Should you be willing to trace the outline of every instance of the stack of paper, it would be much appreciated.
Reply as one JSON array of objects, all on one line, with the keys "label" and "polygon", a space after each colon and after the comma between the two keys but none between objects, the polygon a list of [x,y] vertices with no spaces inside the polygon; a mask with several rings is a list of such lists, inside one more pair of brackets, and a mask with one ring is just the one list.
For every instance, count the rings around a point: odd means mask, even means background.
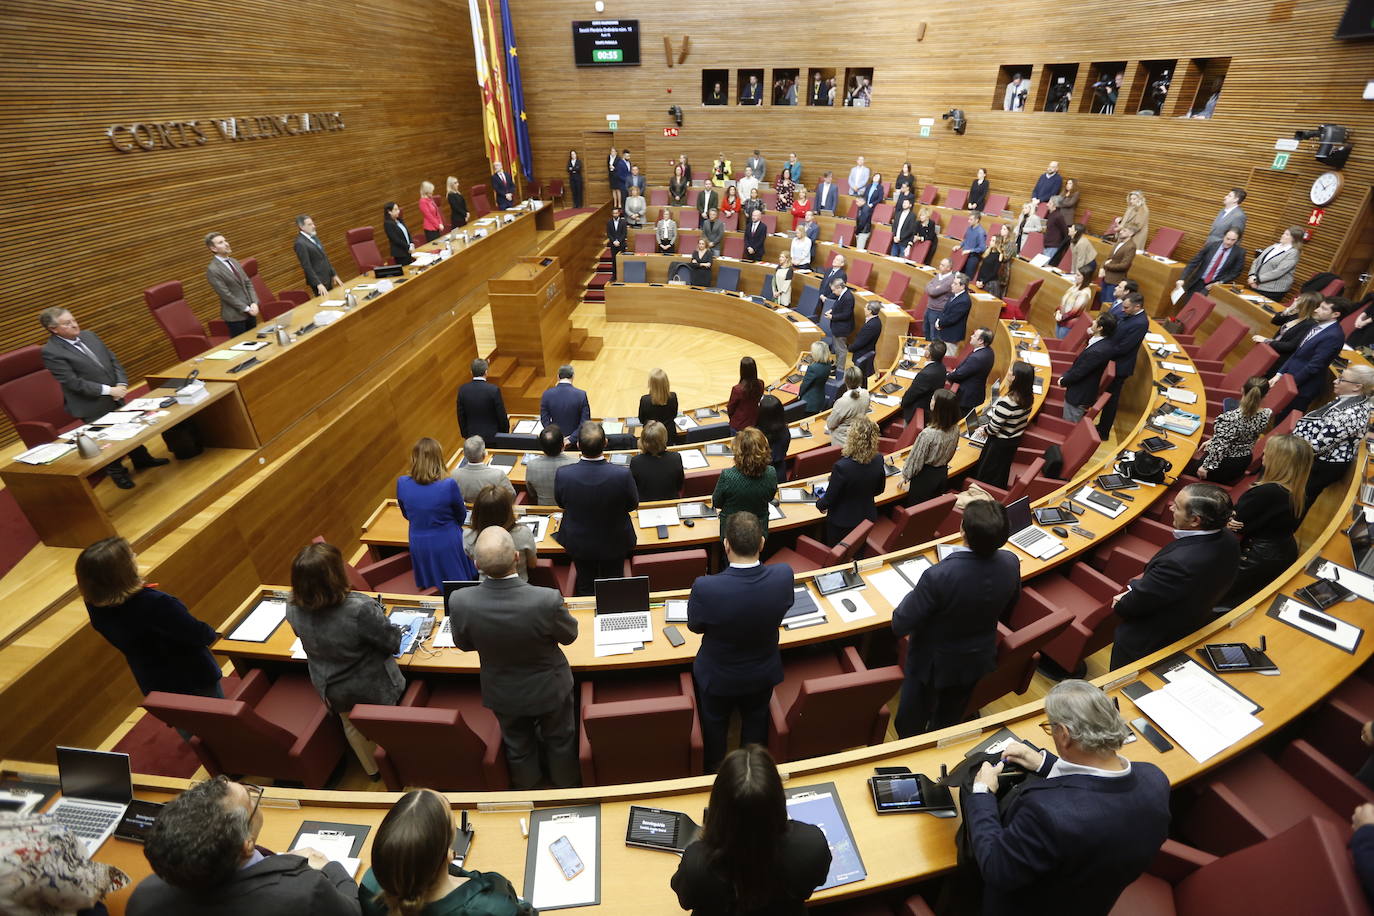
[{"label": "stack of paper", "polygon": [[1174,677],[1167,685],[1136,700],[1136,704],[1163,731],[1199,762],[1204,762],[1233,745],[1263,725],[1222,685],[1216,684],[1205,674]]},{"label": "stack of paper", "polygon": [[452,631],[452,617],[444,617],[435,633],[432,643],[432,647],[436,649],[441,648],[456,648]]},{"label": "stack of paper", "polygon": [[264,600],[226,637],[232,640],[260,642],[266,640],[285,619],[286,602],[281,600]]},{"label": "stack of paper", "polygon": [[312,848],[323,854],[331,861],[341,864],[351,876],[356,876],[361,863],[361,859],[350,856],[354,840],[351,835],[331,831],[322,831],[318,833],[304,833],[299,836],[296,848]]},{"label": "stack of paper", "polygon": [[685,623],[687,620],[687,609],[688,601],[685,599],[668,599],[665,604],[665,620],[670,623]]},{"label": "stack of paper", "polygon": [[74,445],[60,441],[56,441],[40,445],[21,453],[15,457],[17,461],[32,465],[48,464],[76,449]]},{"label": "stack of paper", "polygon": [[681,524],[676,507],[667,507],[665,508],[640,508],[638,512],[639,528],[656,528],[660,526],[675,526]]},{"label": "stack of paper", "polygon": [[679,452],[685,470],[689,470],[705,468],[709,466],[709,462],[704,453],[699,449],[686,449]]},{"label": "stack of paper", "polygon": [[1046,353],[1036,350],[1024,350],[1019,353],[1021,359],[1033,366],[1046,367],[1050,367],[1051,363],[1050,356]]},{"label": "stack of paper", "polygon": [[1163,360],[1160,365],[1166,369],[1174,372],[1190,374],[1195,374],[1195,368],[1191,365],[1184,363]]},{"label": "stack of paper", "polygon": [[1168,387],[1164,395],[1170,400],[1186,404],[1192,404],[1197,402],[1198,398],[1196,393],[1188,390],[1174,387]]}]

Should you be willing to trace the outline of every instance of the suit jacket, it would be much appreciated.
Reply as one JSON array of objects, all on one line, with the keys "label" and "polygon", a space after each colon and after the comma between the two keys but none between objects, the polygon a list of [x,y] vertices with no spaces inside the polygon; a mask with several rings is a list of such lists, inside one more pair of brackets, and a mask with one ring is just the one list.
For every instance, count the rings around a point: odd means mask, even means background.
[{"label": "suit jacket", "polygon": [[1065,399],[1067,403],[1083,407],[1090,406],[1097,398],[1102,374],[1112,357],[1112,340],[1108,338],[1086,347],[1075,359],[1071,366],[1062,376],[1060,382],[1065,390]]},{"label": "suit jacket", "polygon": [[[646,191],[647,185],[645,176],[642,174],[636,176],[632,173],[626,180],[625,187],[626,191],[636,187],[640,189],[642,193]],[[642,195],[647,197],[646,192]]]},{"label": "suit jacket", "polygon": [[884,491],[886,477],[883,458],[879,455],[864,465],[846,457],[840,458],[833,467],[824,493],[817,503],[817,508],[826,514],[830,525],[846,530],[851,530],[865,520],[875,521],[877,517],[875,498]]},{"label": "suit jacket", "polygon": [[564,510],[562,523],[554,536],[573,557],[611,558],[628,556],[638,540],[630,514],[639,506],[638,490],[628,468],[611,464],[608,460],[582,460],[558,470],[555,480],[555,501]]},{"label": "suit jacket", "polygon": [[[510,173],[503,172],[492,174],[491,181],[494,193],[493,204],[497,209],[506,209],[514,205],[515,185]],[[512,199],[509,203],[506,199],[506,195],[511,195]]]},{"label": "suit jacket", "polygon": [[406,265],[412,263],[414,259],[410,251],[410,245],[414,243],[413,239],[409,234],[408,229],[401,220],[394,220],[388,217],[384,222],[384,230],[389,242],[391,256],[398,265]]},{"label": "suit jacket", "polygon": [[1138,359],[1141,345],[1149,327],[1149,320],[1144,311],[1128,317],[1118,304],[1110,310],[1119,318],[1117,330],[1110,339],[1110,347],[1116,370],[1116,378],[1119,383],[1132,375]]},{"label": "suit jacket", "polygon": [[886,196],[886,190],[883,184],[877,182],[868,184],[864,191],[863,197],[864,201],[869,207],[873,207],[882,202]]},{"label": "suit jacket", "polygon": [[401,633],[389,623],[378,600],[358,592],[351,592],[338,606],[317,611],[305,611],[291,603],[286,606],[286,616],[308,655],[308,665],[311,681],[333,711],[345,713],[354,705],[360,703],[391,705],[399,701],[406,685],[393,655],[400,646]]},{"label": "suit jacket", "polygon": [[819,288],[820,297],[824,299],[831,299],[831,285],[836,277],[847,283],[847,272],[844,268],[836,267],[831,267],[825,273],[821,281]]},{"label": "suit jacket", "polygon": [[216,256],[207,266],[207,279],[221,301],[221,318],[226,321],[241,321],[251,317],[247,311],[248,306],[257,305],[257,296],[251,281],[237,260],[229,257],[232,267]]},{"label": "suit jacket", "polygon": [[507,474],[499,468],[486,463],[478,465],[463,463],[449,474],[457,484],[465,502],[473,503],[481,490],[487,486],[493,486],[508,491],[514,498],[515,492]]},{"label": "suit jacket", "polygon": [[556,456],[538,455],[526,464],[525,487],[530,503],[534,505],[555,505],[554,490],[557,471],[570,464],[576,463],[579,459],[575,455],[561,453]]},{"label": "suit jacket", "polygon": [[573,689],[573,675],[561,646],[573,643],[578,636],[578,626],[557,590],[529,585],[518,577],[483,579],[479,586],[457,590],[449,596],[448,612],[453,618],[452,630],[455,643],[460,649],[479,652],[480,678],[483,706],[508,716],[535,716],[559,709]]},{"label": "suit jacket", "polygon": [[[1002,813],[996,794],[967,792],[963,797],[965,824],[983,882],[983,914],[1106,914],[1124,889],[1147,869],[1166,839],[1170,817],[1168,778],[1151,763],[1132,762],[1130,774],[1114,778],[1076,772],[1027,782]],[[1058,759],[1048,751],[1039,775],[1048,776]]]},{"label": "suit jacket", "polygon": [[904,246],[910,243],[914,237],[917,219],[915,211],[898,209],[892,223],[892,229],[894,243]]},{"label": "suit jacket", "polygon": [[719,208],[720,202],[720,193],[713,187],[709,187],[702,189],[698,198],[697,209],[703,219],[709,218],[709,210],[712,208]]},{"label": "suit jacket", "polygon": [[1300,344],[1281,366],[1277,373],[1292,375],[1298,388],[1297,398],[1311,400],[1320,392],[1332,360],[1339,354],[1345,340],[1344,330],[1338,321],[1334,321]]},{"label": "suit jacket", "polygon": [[331,287],[336,273],[318,237],[309,237],[302,232],[298,232],[294,244],[294,251],[303,270],[308,290],[312,296],[316,294],[318,287],[323,286],[327,289]]},{"label": "suit jacket", "polygon": [[897,636],[911,635],[905,675],[918,683],[941,687],[971,685],[996,668],[998,621],[1011,610],[1019,597],[1021,585],[1019,559],[1008,550],[999,550],[985,558],[966,550],[955,553],[928,569],[892,614],[892,629]]},{"label": "suit jacket", "polygon": [[212,627],[191,615],[180,600],[157,589],[145,587],[117,605],[98,607],[87,603],[86,608],[93,628],[124,656],[142,693],[161,691],[176,693],[193,693],[213,687],[220,681],[220,669],[207,647],[219,637]]},{"label": "suit jacket", "polygon": [[[1206,245],[1196,253],[1186,266],[1182,276],[1185,289],[1204,285],[1204,274],[1221,245],[1221,239]],[[1226,284],[1231,283],[1240,275],[1244,265],[1244,252],[1238,242],[1224,255],[1212,282]]]},{"label": "suit jacket", "polygon": [[853,292],[846,288],[840,296],[834,300],[831,306],[830,326],[832,334],[836,337],[848,337],[855,329],[855,318],[854,314],[855,304]]},{"label": "suit jacket", "polygon": [[850,346],[850,355],[856,362],[862,355],[875,355],[877,343],[881,335],[882,325],[880,316],[874,316],[867,319]]},{"label": "suit jacket", "polygon": [[1235,577],[1240,555],[1239,543],[1229,531],[1222,530],[1205,534],[1176,538],[1163,546],[1147,564],[1141,576],[1130,583],[1130,588],[1114,607],[1119,620],[1110,666],[1115,667],[1135,661],[1195,631],[1211,617],[1211,610],[1230,587]]},{"label": "suit jacket", "polygon": [[966,335],[967,320],[972,304],[972,300],[967,288],[965,290],[949,299],[939,320],[940,324],[939,334],[941,339],[949,343],[958,343],[964,339]]},{"label": "suit jacket", "polygon": [[1293,284],[1295,270],[1299,259],[1299,251],[1295,246],[1282,251],[1276,244],[1268,247],[1259,253],[1251,264],[1250,274],[1257,279],[1256,289],[1277,294],[1287,292]]},{"label": "suit jacket", "polygon": [[1306,338],[1307,333],[1316,325],[1316,320],[1310,317],[1295,323],[1292,327],[1280,330],[1276,337],[1272,339],[1269,345],[1276,352],[1285,358],[1291,355]]},{"label": "suit jacket", "polygon": [[1242,239],[1247,221],[1246,215],[1241,207],[1237,206],[1228,213],[1224,210],[1218,213],[1212,224],[1207,237],[1204,242],[1204,247],[1221,240],[1228,231],[1235,230]]},{"label": "suit jacket", "polygon": [[629,182],[631,177],[630,164],[627,160],[622,157],[617,157],[614,168],[614,172],[616,187],[623,191],[628,190]]},{"label": "suit jacket", "polygon": [[783,670],[778,645],[780,623],[794,602],[795,577],[792,568],[785,564],[761,564],[750,568],[728,567],[719,574],[697,577],[692,587],[687,610],[689,630],[704,636],[693,663],[694,678],[701,691],[721,696],[739,696],[775,686],[783,680]]},{"label": "suit jacket", "polygon": [[987,378],[994,364],[994,355],[991,347],[985,346],[971,351],[960,364],[947,377],[947,381],[959,383],[958,402],[961,415],[980,405],[986,397]]},{"label": "suit jacket", "polygon": [[1116,285],[1126,278],[1136,253],[1136,244],[1134,239],[1127,239],[1117,243],[1102,265],[1104,273],[1103,277],[1105,284]]},{"label": "suit jacket", "polygon": [[747,158],[745,163],[746,167],[752,170],[753,176],[761,182],[768,180],[767,163],[765,157],[758,157],[752,156]]},{"label": "suit jacket", "polygon": [[127,384],[127,374],[118,359],[94,332],[82,330],[78,337],[97,357],[98,361],[94,361],[63,339],[51,334],[42,349],[42,358],[45,366],[61,387],[66,411],[72,416],[84,420],[95,419],[117,408],[124,402],[102,393],[102,386],[114,387]]},{"label": "suit jacket", "polygon": [[458,388],[456,400],[457,420],[463,437],[481,436],[489,448],[497,433],[510,433],[510,425],[500,388],[484,379],[473,379]]},{"label": "suit jacket", "polygon": [[304,856],[289,854],[269,855],[250,867],[235,871],[227,882],[207,894],[184,890],[168,884],[154,874],[142,879],[131,895],[126,912],[130,916],[158,916],[174,912],[191,916],[259,916],[266,913],[299,913],[314,916],[361,916],[357,885],[342,865],[332,861],[320,870],[311,868]]},{"label": "suit jacket", "polygon": [[903,395],[902,402],[902,415],[904,421],[910,422],[914,416],[916,409],[928,410],[934,392],[944,387],[948,371],[943,363],[932,361],[918,371]]},{"label": "suit jacket", "polygon": [[823,183],[819,184],[816,189],[813,210],[817,212],[826,211],[833,213],[836,207],[838,198],[838,187],[833,181],[828,184]]},{"label": "suit jacket", "polygon": [[[453,228],[463,227],[468,223],[469,213],[467,203],[461,192],[453,191],[447,193],[447,198],[450,208],[451,223]],[[578,170],[580,175],[580,161]]]},{"label": "suit jacket", "polygon": [[1354,866],[1367,898],[1374,899],[1374,825],[1366,825],[1353,832],[1348,844],[1352,855]]},{"label": "suit jacket", "polygon": [[760,218],[757,222],[750,220],[746,225],[744,232],[744,242],[745,248],[744,259],[754,261],[760,260],[764,253],[768,232],[767,224]]},{"label": "suit jacket", "polygon": [[540,403],[541,424],[546,427],[551,423],[556,423],[566,438],[576,443],[581,423],[591,419],[589,403],[586,392],[569,384],[556,384],[543,392]]},{"label": "suit jacket", "polygon": [[628,220],[623,216],[618,219],[613,218],[608,220],[606,226],[607,246],[612,248],[613,253],[618,254],[625,253],[626,249],[628,226]]}]

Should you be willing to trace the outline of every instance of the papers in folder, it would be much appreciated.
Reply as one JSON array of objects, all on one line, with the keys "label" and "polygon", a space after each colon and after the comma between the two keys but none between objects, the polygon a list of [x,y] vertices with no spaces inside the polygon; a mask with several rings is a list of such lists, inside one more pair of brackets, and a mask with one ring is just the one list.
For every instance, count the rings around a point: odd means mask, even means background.
[{"label": "papers in folder", "polygon": [[308,847],[316,849],[323,854],[331,861],[341,864],[350,876],[356,877],[362,860],[351,855],[354,838],[348,834],[325,830],[314,833],[300,833],[294,848]]},{"label": "papers in folder", "polygon": [[[1342,649],[1347,652],[1353,652],[1362,637],[1362,629],[1328,613],[1308,606],[1287,596],[1279,596],[1275,602],[1275,610],[1270,612],[1283,622]],[[1302,618],[1303,613],[1335,625],[1335,629],[1330,629],[1310,620]]]},{"label": "papers in folder", "polygon": [[1051,360],[1049,354],[1036,350],[1024,350],[1019,353],[1021,359],[1033,366],[1044,367],[1051,367]]},{"label": "papers in folder", "polygon": [[1184,363],[1168,361],[1161,361],[1161,366],[1166,369],[1175,372],[1189,374],[1195,374],[1196,371],[1194,367],[1188,364]]},{"label": "papers in folder", "polygon": [[1198,398],[1196,393],[1188,390],[1174,387],[1168,387],[1164,395],[1170,400],[1186,404],[1192,404],[1197,402]]},{"label": "papers in folder", "polygon": [[518,421],[514,428],[513,433],[526,435],[537,434],[542,431],[542,425],[538,420],[532,419]]},{"label": "papers in folder", "polygon": [[[532,825],[531,842],[527,855],[532,866],[532,880],[527,880],[524,890],[531,904],[541,911],[558,908],[594,905],[599,899],[599,844],[598,815],[588,814],[557,815]],[[566,877],[551,847],[565,837],[572,854],[582,863],[583,869],[570,879]]]},{"label": "papers in folder", "polygon": [[21,453],[15,457],[17,461],[32,465],[48,464],[75,450],[75,445],[60,441],[54,441],[40,445]]},{"label": "papers in folder", "polygon": [[1261,720],[1248,712],[1230,691],[1202,676],[1177,676],[1164,687],[1135,700],[1136,705],[1164,732],[1199,762],[1205,762],[1262,726]]},{"label": "papers in folder", "polygon": [[668,507],[666,508],[654,508],[648,509],[642,508],[638,510],[639,528],[656,528],[660,526],[675,526],[681,524],[676,507]]},{"label": "papers in folder", "polygon": [[286,604],[284,600],[265,599],[261,601],[245,619],[227,637],[233,640],[253,642],[263,642],[268,639],[285,618]]},{"label": "papers in folder", "polygon": [[704,453],[698,448],[693,449],[684,449],[679,452],[685,470],[691,470],[705,468],[709,466],[709,462]]}]

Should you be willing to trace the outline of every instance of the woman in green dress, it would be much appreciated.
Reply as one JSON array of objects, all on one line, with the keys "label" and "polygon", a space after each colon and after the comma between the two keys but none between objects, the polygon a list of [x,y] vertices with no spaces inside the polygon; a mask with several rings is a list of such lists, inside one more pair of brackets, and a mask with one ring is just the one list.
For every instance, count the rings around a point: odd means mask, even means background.
[{"label": "woman in green dress", "polygon": [[752,512],[759,520],[765,534],[768,529],[768,507],[777,490],[777,473],[772,464],[772,451],[763,432],[752,426],[738,432],[732,442],[734,465],[722,472],[712,497],[712,504],[719,514],[719,521],[722,532],[730,514],[741,511]]}]

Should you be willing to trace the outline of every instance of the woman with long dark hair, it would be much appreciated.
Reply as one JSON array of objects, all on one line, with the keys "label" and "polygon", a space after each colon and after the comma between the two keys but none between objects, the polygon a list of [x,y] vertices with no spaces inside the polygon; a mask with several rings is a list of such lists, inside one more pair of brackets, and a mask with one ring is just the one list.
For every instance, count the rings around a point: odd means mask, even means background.
[{"label": "woman with long dark hair", "polygon": [[913,506],[939,495],[944,491],[947,480],[948,464],[957,450],[959,442],[959,415],[956,395],[952,390],[942,388],[934,392],[926,415],[925,426],[917,436],[902,468],[902,477],[908,488],[904,505]]},{"label": "woman with long dark hair", "polygon": [[1034,399],[1033,387],[1035,375],[1033,367],[1021,360],[1011,366],[1003,383],[1001,394],[990,410],[987,427],[988,433],[979,461],[972,475],[973,479],[1001,488],[1006,489],[1012,464],[1021,436],[1029,422]]},{"label": "woman with long dark hair", "polygon": [[[515,496],[511,490],[492,484],[487,484],[474,496],[471,525],[463,530],[463,545],[469,556],[473,554],[478,536],[488,527],[498,526],[509,532],[516,550],[516,573],[521,580],[528,581],[528,569],[536,564],[537,548],[530,528],[517,522],[514,507]],[[485,574],[479,570],[478,579],[486,578]]]},{"label": "woman with long dark hair", "polygon": [[752,357],[746,356],[741,358],[739,366],[739,382],[732,387],[727,406],[727,412],[731,429],[737,432],[757,424],[759,401],[764,392],[764,386],[758,375],[756,362]]},{"label": "woman with long dark hair", "polygon": [[827,876],[832,856],[823,832],[817,826],[789,820],[780,776],[771,755],[760,746],[752,745],[735,750],[725,758],[716,776],[701,837],[688,846],[670,884],[681,907],[699,914],[766,914],[770,916],[803,916],[806,901]]},{"label": "woman with long dark hair", "polygon": [[780,483],[786,480],[785,468],[791,436],[791,432],[786,419],[783,406],[778,398],[771,394],[765,394],[760,401],[756,427],[765,435],[771,451],[774,467],[777,473],[777,481]]}]

